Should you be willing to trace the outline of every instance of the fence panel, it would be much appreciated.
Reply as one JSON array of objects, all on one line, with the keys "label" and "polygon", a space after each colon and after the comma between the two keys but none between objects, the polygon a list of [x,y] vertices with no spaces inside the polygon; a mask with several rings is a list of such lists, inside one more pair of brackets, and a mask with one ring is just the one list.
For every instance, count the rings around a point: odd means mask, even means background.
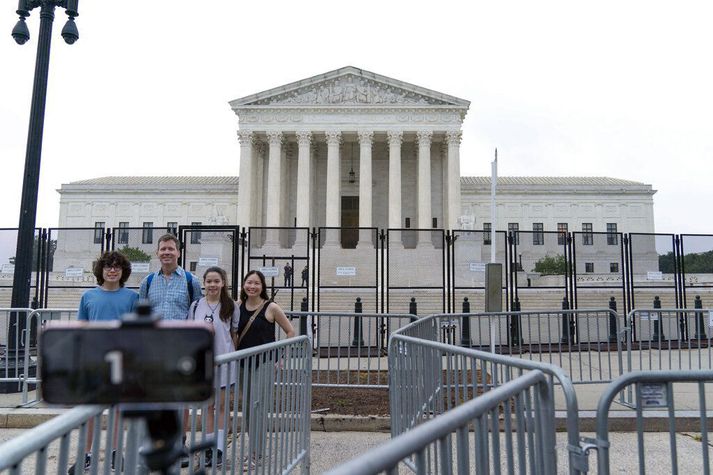
[{"label": "fence panel", "polygon": [[[316,256],[317,267],[316,282],[316,310],[323,312],[344,312],[350,310],[349,306],[359,297],[364,310],[377,313],[380,307],[379,292],[379,267],[381,263],[381,252],[380,237],[377,228],[355,228],[348,231],[355,231],[355,240],[334,240],[338,233],[347,231],[347,228],[327,228],[323,227],[318,229]],[[301,282],[301,269],[296,269],[296,273]]]},{"label": "fence panel", "polygon": [[205,271],[212,266],[219,266],[225,270],[229,279],[228,290],[234,299],[238,297],[240,282],[237,246],[240,238],[240,231],[238,226],[180,226],[179,233],[183,248],[181,259],[184,268],[194,274],[202,282]]},{"label": "fence panel", "polygon": [[[680,236],[681,256],[681,267],[684,308],[690,308],[696,305],[709,306],[713,303],[713,235],[698,235],[684,234]],[[664,264],[667,271],[669,265],[667,260]],[[697,301],[701,301],[700,305]]]},{"label": "fence panel", "polygon": [[168,233],[176,235],[177,230],[172,227],[121,227],[113,228],[111,235],[111,249],[122,252],[127,257],[131,264],[132,273],[124,285],[137,291],[141,282],[149,273],[157,271],[161,266],[157,255],[158,239],[163,235]]},{"label": "fence panel", "polygon": [[369,475],[381,473],[396,473],[401,460],[416,473],[451,474],[455,468],[457,473],[500,473],[501,469],[506,473],[555,474],[557,470],[555,453],[554,404],[546,375],[539,371],[535,370],[518,377],[483,395],[430,420],[349,462],[326,472],[332,475]]},{"label": "fence panel", "polygon": [[446,247],[445,234],[442,229],[388,229],[386,241],[386,312],[407,312],[412,297],[418,303],[418,313],[422,315],[446,311]]},{"label": "fence panel", "polygon": [[[636,459],[640,473],[710,473],[710,451],[708,429],[709,424],[708,403],[706,397],[713,379],[713,371],[671,371],[641,372],[624,375],[610,384],[600,398],[597,411],[597,436],[595,440],[583,439],[597,449],[598,474],[607,475],[611,472],[612,461],[615,467],[619,467],[622,459],[633,460],[632,447],[629,442],[624,448],[611,444],[609,434],[609,416],[611,406],[619,393],[634,386],[636,415]],[[657,444],[656,457],[651,457],[652,451],[645,446],[647,438],[645,431],[649,430],[652,423],[646,420],[645,414],[647,410],[661,411],[668,417],[669,449],[668,454],[660,449],[661,444]],[[677,428],[676,407],[690,411],[699,422],[699,426],[695,432],[700,435],[700,443],[696,442],[692,450],[685,454],[679,454],[678,447],[683,444],[682,436]],[[660,430],[659,423],[656,430]]]},{"label": "fence panel", "polygon": [[630,309],[648,306],[655,296],[659,296],[664,308],[678,308],[680,304],[680,297],[678,291],[678,255],[676,251],[675,240],[676,236],[671,234],[645,234],[633,233],[628,235],[629,243],[629,263],[628,268],[631,291],[629,301]]},{"label": "fence panel", "polygon": [[574,288],[573,302],[574,308],[600,308],[606,306],[612,296],[626,302],[624,275],[625,268],[623,234],[614,232],[610,233],[593,232],[587,233],[575,231],[572,235],[572,268]]}]

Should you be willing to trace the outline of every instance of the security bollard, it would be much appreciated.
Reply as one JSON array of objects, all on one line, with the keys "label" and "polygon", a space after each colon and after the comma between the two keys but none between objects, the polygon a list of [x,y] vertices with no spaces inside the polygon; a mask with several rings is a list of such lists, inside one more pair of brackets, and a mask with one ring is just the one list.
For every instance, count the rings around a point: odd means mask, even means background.
[{"label": "security bollard", "polygon": [[705,328],[703,306],[702,301],[700,295],[696,295],[694,303],[694,307],[696,310],[696,318],[695,322],[696,328],[695,338],[700,340],[701,339],[707,339]]},{"label": "security bollard", "polygon": [[609,308],[614,313],[610,313],[609,318],[609,342],[617,342],[617,303],[615,297],[611,296],[609,302]]},{"label": "security bollard", "polygon": [[[561,344],[569,344],[574,343],[574,322],[570,314],[563,312],[562,315],[561,325],[562,327],[562,333]],[[569,310],[569,305],[567,297],[565,296],[562,301],[562,310]]]},{"label": "security bollard", "polygon": [[[307,326],[308,316],[304,315],[300,317],[300,335],[308,335],[307,330]],[[308,312],[308,301],[307,297],[304,297],[301,302],[300,307],[300,312]]]},{"label": "security bollard", "polygon": [[[464,316],[462,320],[461,331],[461,346],[466,347],[472,347],[472,343],[470,325],[470,317]],[[466,314],[470,314],[470,303],[467,297],[464,297],[462,305],[462,313]]]},{"label": "security bollard", "polygon": [[[657,342],[665,339],[660,320],[661,318],[661,312],[652,312],[651,318],[653,318],[653,334],[652,339]],[[661,309],[661,302],[659,296],[654,296],[653,307],[655,309]]]},{"label": "security bollard", "polygon": [[[513,346],[518,346],[522,345],[521,332],[521,315],[518,313],[514,313],[509,315],[510,343]],[[513,312],[521,312],[521,304],[517,296],[512,304],[511,308]]]},{"label": "security bollard", "polygon": [[[364,346],[364,342],[362,328],[362,317],[358,316],[354,316],[354,338],[352,342],[352,346],[359,347]],[[362,302],[360,297],[357,297],[354,306],[354,313],[363,313],[363,307]]]},{"label": "security bollard", "polygon": [[417,305],[415,297],[411,297],[409,304],[409,309],[408,313],[412,315],[413,315],[410,319],[411,323],[417,320]]}]

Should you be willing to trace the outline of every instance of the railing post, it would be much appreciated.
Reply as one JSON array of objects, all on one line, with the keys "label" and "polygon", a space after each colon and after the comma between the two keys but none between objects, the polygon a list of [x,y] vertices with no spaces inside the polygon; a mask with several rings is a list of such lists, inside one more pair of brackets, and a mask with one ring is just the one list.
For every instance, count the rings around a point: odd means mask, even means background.
[{"label": "railing post", "polygon": [[561,326],[562,334],[561,343],[565,344],[569,344],[574,343],[574,337],[573,339],[574,331],[574,323],[570,315],[564,310],[569,310],[569,305],[567,297],[565,296],[562,301],[561,307],[563,311],[561,321]]},{"label": "railing post", "polygon": [[409,321],[413,322],[417,320],[417,303],[415,297],[411,297],[409,304],[409,309],[408,313],[412,315],[413,315]]},{"label": "railing post", "polygon": [[[662,328],[661,321],[661,312],[652,312],[653,315],[657,315],[653,325],[653,341],[659,342],[665,338]],[[655,309],[661,309],[661,302],[659,296],[654,296],[653,307]]]},{"label": "railing post", "polygon": [[[461,346],[466,347],[472,347],[471,331],[470,326],[470,317],[466,315],[463,318],[461,326]],[[467,297],[464,297],[462,305],[462,313],[466,314],[470,314],[470,303]]]},{"label": "railing post", "polygon": [[[354,338],[352,342],[352,346],[359,347],[364,346],[364,342],[362,328],[362,317],[358,316],[354,316]],[[363,305],[360,297],[357,297],[354,306],[354,313],[363,313]]]},{"label": "railing post", "polygon": [[617,342],[617,320],[618,316],[617,311],[617,303],[615,297],[611,296],[609,302],[609,309],[614,312],[609,314],[609,342]]},{"label": "railing post", "polygon": [[[308,335],[307,330],[307,326],[308,316],[303,314],[300,318],[300,335]],[[303,296],[300,306],[300,312],[308,312],[308,298]]]},{"label": "railing post", "polygon": [[701,339],[707,339],[705,330],[704,313],[702,310],[703,306],[702,301],[700,295],[696,295],[694,303],[694,307],[697,311],[695,312],[696,316],[695,324],[696,328],[695,338],[700,340]]},{"label": "railing post", "polygon": [[521,331],[521,316],[519,313],[521,310],[521,304],[518,297],[516,297],[512,305],[512,311],[517,313],[513,313],[509,315],[510,321],[510,342],[511,346],[522,346]]}]

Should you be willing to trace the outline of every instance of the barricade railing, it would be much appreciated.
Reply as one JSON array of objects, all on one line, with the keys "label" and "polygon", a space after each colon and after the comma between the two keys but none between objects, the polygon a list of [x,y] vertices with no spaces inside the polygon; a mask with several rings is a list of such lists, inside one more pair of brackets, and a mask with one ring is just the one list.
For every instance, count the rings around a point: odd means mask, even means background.
[{"label": "barricade railing", "polygon": [[34,311],[30,308],[0,308],[0,384],[8,384],[17,383],[17,389],[21,390],[23,380],[29,375],[23,365],[24,361],[25,347],[29,348],[29,341],[30,333],[27,326],[23,329],[18,328],[18,322],[27,322],[27,315]]},{"label": "barricade railing", "polygon": [[[607,383],[624,373],[624,338],[623,325],[617,313],[609,309],[583,309],[579,310],[526,311],[512,312],[457,314],[441,314],[432,316],[438,319],[437,334],[423,337],[459,346],[475,348],[528,360],[554,364],[564,369],[574,384]],[[418,326],[405,331],[419,332]]]},{"label": "barricade railing", "polygon": [[[538,370],[533,370],[509,381],[475,399],[471,400],[392,439],[388,442],[326,473],[333,475],[369,475],[383,472],[398,473],[398,466],[402,460],[417,474],[434,473],[452,474],[455,467],[457,473],[500,473],[502,468],[505,473],[557,474],[555,450],[554,405],[549,376]],[[468,436],[471,429],[474,433],[473,437]],[[452,440],[455,432],[455,446]]]},{"label": "barricade railing", "polygon": [[[675,474],[680,472],[710,474],[710,452],[708,429],[710,414],[707,410],[706,397],[706,383],[713,383],[713,370],[692,371],[687,369],[673,371],[646,371],[627,374],[610,383],[598,402],[596,439],[582,438],[583,442],[588,445],[585,450],[595,449],[597,453],[598,473],[604,475],[610,474],[612,454],[632,459],[632,447],[628,445],[620,449],[612,444],[609,437],[609,415],[611,406],[618,394],[634,385],[634,406],[636,410],[636,442],[639,473],[647,473],[647,463],[651,473],[670,473]],[[677,428],[676,412],[677,402],[673,385],[689,384],[689,388],[682,388],[681,394],[696,398],[699,403],[692,408],[690,400],[680,404],[681,409],[688,411],[699,420],[700,442],[700,455],[688,451],[685,456],[685,467],[679,467],[683,457],[678,455],[677,434],[681,430]],[[664,411],[668,422],[669,446],[669,457],[667,462],[665,453],[658,449],[656,457],[648,457],[652,451],[645,452],[645,432],[647,423],[644,412],[649,409]],[[693,391],[690,385],[696,385]]]},{"label": "barricade railing", "polygon": [[378,313],[294,312],[286,312],[298,332],[302,334],[306,331],[312,343],[313,353],[315,357],[314,365],[313,386],[320,387],[388,388],[388,372],[387,359],[388,339],[391,333],[408,324],[417,317],[411,314]]},{"label": "barricade railing", "polygon": [[529,371],[538,370],[547,375],[550,390],[553,394],[555,383],[559,385],[564,397],[567,429],[570,473],[586,472],[586,457],[579,446],[578,403],[572,382],[563,369],[548,363],[531,361],[447,344],[439,342],[440,316],[430,316],[419,320],[395,332],[390,339],[388,360],[389,366],[391,429],[393,438],[406,432],[426,421],[439,416],[464,402],[475,398]]},{"label": "barricade railing", "polygon": [[633,309],[627,316],[627,327],[628,371],[666,369],[713,369],[713,347],[712,342],[713,330],[710,326],[713,309],[666,309],[654,308],[652,309]]},{"label": "barricade railing", "polygon": [[[188,425],[191,429],[186,439],[190,447],[211,437],[215,437],[224,462],[222,468],[217,467],[217,456],[214,449],[212,459],[213,474],[218,469],[224,474],[232,467],[239,472],[241,468],[247,473],[289,473],[299,467],[302,473],[309,473],[312,352],[307,336],[300,336],[216,357],[215,386],[215,399],[213,404],[192,408]],[[191,469],[205,468],[206,460],[205,453],[201,453]]]}]

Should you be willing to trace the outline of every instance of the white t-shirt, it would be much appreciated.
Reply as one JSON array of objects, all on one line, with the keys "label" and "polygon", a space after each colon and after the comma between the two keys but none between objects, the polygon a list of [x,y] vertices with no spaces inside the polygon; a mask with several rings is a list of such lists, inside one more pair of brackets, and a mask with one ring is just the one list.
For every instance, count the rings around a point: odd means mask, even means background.
[{"label": "white t-shirt", "polygon": [[[236,351],[231,336],[231,330],[237,331],[240,316],[239,307],[236,302],[234,311],[231,317],[228,321],[222,321],[220,317],[220,312],[221,306],[219,302],[216,306],[208,304],[204,296],[198,302],[193,304],[189,310],[188,319],[193,319],[197,321],[203,321],[213,326],[214,332],[214,352],[216,356]],[[221,378],[221,386],[225,386],[227,381],[226,378],[229,365],[224,363]],[[235,374],[231,374],[230,382],[235,383]],[[232,373],[235,373],[236,364],[232,364],[233,369]]]}]

